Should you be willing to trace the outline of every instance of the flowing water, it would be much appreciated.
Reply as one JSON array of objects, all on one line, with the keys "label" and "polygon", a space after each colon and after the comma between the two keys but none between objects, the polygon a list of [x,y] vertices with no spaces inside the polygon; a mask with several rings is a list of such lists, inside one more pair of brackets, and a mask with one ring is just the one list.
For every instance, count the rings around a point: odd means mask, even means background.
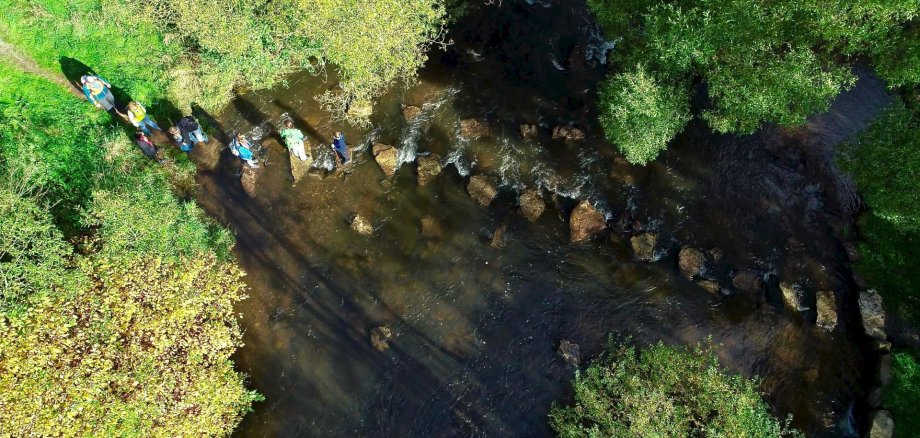
[{"label": "flowing water", "polygon": [[[236,362],[266,399],[243,421],[237,436],[548,436],[546,416],[552,401],[568,398],[574,370],[555,352],[561,339],[579,343],[585,362],[603,350],[610,334],[639,343],[693,344],[711,339],[723,364],[735,371],[764,378],[762,388],[777,415],[794,414],[794,425],[816,436],[844,436],[847,413],[864,395],[868,370],[854,312],[853,288],[841,242],[859,205],[850,185],[832,168],[833,145],[861,129],[889,101],[883,84],[864,70],[856,88],[841,95],[828,114],[817,116],[803,129],[768,128],[748,138],[713,135],[702,122],[693,122],[661,159],[645,168],[625,164],[596,126],[596,89],[606,73],[605,56],[615,45],[603,40],[582,2],[504,2],[470,14],[453,27],[447,49],[434,49],[417,85],[389,92],[375,109],[373,129],[359,129],[332,121],[312,98],[335,82],[332,75],[296,75],[278,89],[241,95],[216,119],[222,130],[239,130],[264,139],[263,162],[252,197],[240,187],[238,161],[226,153],[217,172],[201,172],[199,202],[238,234],[237,254],[248,275],[252,297],[239,306],[246,335]],[[767,280],[767,296],[713,295],[678,275],[674,253],[683,244],[722,251],[725,257],[707,273],[727,285],[731,272],[750,268]],[[843,327],[831,334],[814,327],[814,312],[795,315],[783,309],[776,282],[793,280],[809,290],[837,290]],[[319,169],[292,187],[288,153],[275,141],[273,129],[288,116],[309,134]],[[567,217],[577,199],[591,199],[608,217],[612,232],[585,244],[569,244]],[[515,194],[527,186],[541,188],[549,202],[546,215],[531,225],[514,210]],[[662,235],[656,263],[635,262],[628,244],[629,233],[652,229]],[[500,182],[500,195],[489,208],[480,207],[463,188],[471,174],[488,174]],[[342,130],[356,149],[354,166],[334,172],[327,144],[335,130]],[[388,181],[367,150],[376,142],[397,146],[402,165],[394,179]],[[445,171],[429,186],[417,185],[413,159],[429,152],[441,156]],[[473,142],[460,137],[460,119],[485,118],[493,135]],[[585,142],[552,140],[551,127],[569,123],[587,131]],[[390,349],[381,353],[370,344],[369,331],[383,324],[394,331]],[[351,230],[347,221],[355,212],[371,220],[376,232],[368,238]],[[526,141],[518,132],[519,123],[539,124],[540,136]],[[400,105],[420,106],[422,115],[407,123]],[[499,229],[505,230],[505,246],[493,249],[489,239]]]}]

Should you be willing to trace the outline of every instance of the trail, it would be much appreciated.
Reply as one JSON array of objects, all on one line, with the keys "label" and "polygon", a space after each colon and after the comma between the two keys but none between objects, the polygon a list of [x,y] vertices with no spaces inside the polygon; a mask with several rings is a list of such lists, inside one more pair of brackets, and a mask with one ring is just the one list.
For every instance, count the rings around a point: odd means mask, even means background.
[{"label": "trail", "polygon": [[51,72],[41,67],[29,56],[21,52],[14,46],[0,39],[0,57],[9,60],[15,66],[26,72],[39,76],[60,85],[78,98],[85,99],[84,94],[77,90],[74,86],[62,73],[57,73]]}]

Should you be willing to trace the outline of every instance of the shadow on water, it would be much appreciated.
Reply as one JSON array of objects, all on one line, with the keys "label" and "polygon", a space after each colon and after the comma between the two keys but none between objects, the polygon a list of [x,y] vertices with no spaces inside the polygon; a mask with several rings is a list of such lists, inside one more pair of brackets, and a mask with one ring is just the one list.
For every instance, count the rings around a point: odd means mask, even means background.
[{"label": "shadow on water", "polygon": [[[693,122],[661,160],[643,169],[625,164],[613,146],[603,140],[594,112],[597,85],[607,69],[585,56],[597,41],[593,23],[582,2],[543,6],[514,2],[472,13],[451,34],[455,41],[444,53],[434,52],[416,87],[388,92],[377,105],[377,128],[371,132],[339,124],[322,111],[312,97],[326,88],[319,79],[300,74],[286,87],[242,96],[213,123],[242,133],[289,116],[314,139],[325,143],[335,130],[342,130],[352,143],[380,142],[440,154],[447,166],[430,186],[418,187],[411,162],[389,181],[365,151],[349,174],[307,179],[292,188],[287,177],[287,152],[270,148],[252,198],[240,189],[237,160],[224,159],[218,172],[200,174],[202,207],[234,229],[252,297],[240,305],[246,336],[236,361],[266,399],[242,423],[237,436],[549,436],[546,416],[551,402],[566,396],[573,372],[554,351],[563,338],[578,343],[586,360],[603,350],[609,332],[628,335],[637,343],[693,344],[712,337],[722,363],[736,372],[763,377],[763,388],[777,415],[795,414],[795,425],[815,436],[834,435],[834,424],[862,389],[863,373],[850,284],[835,229],[849,218],[828,158],[834,141],[852,134],[884,103],[884,87],[869,75],[802,131],[768,128],[754,137],[713,136],[702,122]],[[732,270],[754,268],[766,275],[768,296],[714,296],[676,274],[674,252],[683,243],[726,253],[712,274],[725,284]],[[569,245],[566,217],[578,198],[597,201],[618,232],[658,231],[661,235],[660,264],[637,264],[620,232],[582,245]],[[776,294],[778,280],[797,275],[812,288],[826,284],[840,292],[842,329],[830,335],[814,327],[814,313],[796,315],[784,310]],[[514,193],[522,185],[557,193],[539,222],[530,225],[514,212]],[[465,193],[468,169],[503,180],[502,195],[486,211]],[[458,137],[460,118],[486,118],[493,134],[475,142]],[[395,332],[389,351],[378,352],[369,343],[368,330],[383,324]],[[551,138],[552,127],[569,123],[586,130],[586,142],[573,143]],[[373,237],[358,236],[345,221],[356,212],[369,219],[376,229]],[[506,246],[496,251],[485,242],[502,223],[508,225]],[[521,139],[518,123],[536,123],[540,129],[536,140]],[[407,122],[400,109],[402,103],[420,106],[421,114]]]}]

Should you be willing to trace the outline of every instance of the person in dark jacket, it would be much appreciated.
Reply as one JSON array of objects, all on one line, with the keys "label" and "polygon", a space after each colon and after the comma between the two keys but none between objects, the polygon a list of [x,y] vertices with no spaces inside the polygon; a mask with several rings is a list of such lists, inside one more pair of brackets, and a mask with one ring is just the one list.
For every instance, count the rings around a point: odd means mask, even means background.
[{"label": "person in dark jacket", "polygon": [[144,132],[138,130],[135,134],[135,142],[144,154],[151,159],[156,161],[160,161],[157,156],[158,149],[147,136]]},{"label": "person in dark jacket", "polygon": [[186,116],[179,119],[174,127],[168,131],[183,152],[190,152],[194,146],[201,142],[207,142],[208,138],[194,117],[190,116]]},{"label": "person in dark jacket", "polygon": [[351,161],[349,153],[344,135],[340,132],[336,132],[334,136],[332,144],[330,146],[336,154],[336,155],[343,165],[347,164]]}]

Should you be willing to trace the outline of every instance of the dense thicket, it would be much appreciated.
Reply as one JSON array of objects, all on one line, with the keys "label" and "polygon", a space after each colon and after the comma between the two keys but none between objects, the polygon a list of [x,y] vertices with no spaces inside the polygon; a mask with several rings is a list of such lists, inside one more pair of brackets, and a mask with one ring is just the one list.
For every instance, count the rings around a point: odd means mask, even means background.
[{"label": "dense thicket", "polygon": [[551,427],[562,437],[674,437],[766,437],[799,436],[773,417],[760,395],[756,381],[730,374],[720,367],[714,354],[707,350],[665,346],[659,342],[640,351],[622,345],[614,346],[582,373],[577,373],[574,382],[575,404],[565,407],[554,406],[550,414]]},{"label": "dense thicket", "polygon": [[[701,116],[718,132],[751,133],[765,122],[787,125],[801,125],[809,115],[824,110],[838,93],[855,82],[851,66],[856,59],[868,59],[893,86],[920,83],[920,29],[916,22],[920,4],[915,0],[870,1],[852,0],[783,0],[766,2],[753,0],[587,0],[609,37],[619,41],[613,57],[617,71],[610,80],[613,84],[627,82],[640,65],[646,70],[654,87],[634,88],[620,92],[635,101],[656,100],[656,96],[673,95],[682,104],[652,107],[656,119],[683,119],[682,111],[689,103],[691,88],[683,85],[690,81],[698,81],[705,85],[710,103]],[[635,163],[646,163],[666,147],[669,137],[661,137],[651,146],[639,121],[645,117],[635,108],[620,109],[611,93],[603,93],[601,106],[602,124],[609,138],[619,146],[629,160]]]},{"label": "dense thicket", "polygon": [[0,435],[23,436],[181,436],[228,435],[259,395],[248,391],[229,358],[242,341],[232,304],[244,297],[240,271],[229,258],[232,239],[227,231],[205,219],[198,207],[178,201],[172,194],[170,182],[187,179],[194,166],[183,157],[172,157],[166,166],[158,166],[139,153],[109,116],[46,80],[24,73],[0,60],[0,200],[0,393]]}]

